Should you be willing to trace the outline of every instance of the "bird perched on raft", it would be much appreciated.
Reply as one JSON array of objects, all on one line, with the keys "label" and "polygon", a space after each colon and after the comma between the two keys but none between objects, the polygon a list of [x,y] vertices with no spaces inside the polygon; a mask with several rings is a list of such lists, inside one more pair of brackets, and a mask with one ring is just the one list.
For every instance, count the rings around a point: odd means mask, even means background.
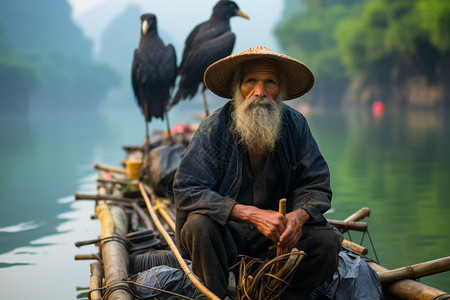
[{"label": "bird perched on raft", "polygon": [[[200,24],[195,27],[186,40],[182,60],[178,74],[181,78],[177,92],[170,106],[176,105],[181,100],[187,98],[191,99],[197,92],[199,84],[203,83],[203,76],[206,69],[210,64],[231,54],[235,43],[235,34],[231,32],[230,24],[229,22],[231,17],[238,16],[249,19],[248,15],[241,11],[236,3],[232,1],[221,0],[213,7],[213,12],[209,20]],[[208,111],[204,92],[206,88],[203,84],[202,92],[204,97],[206,114],[208,115]]]},{"label": "bird perched on raft", "polygon": [[155,15],[150,13],[141,15],[141,35],[139,45],[136,50],[135,48],[132,66],[132,84],[137,103],[145,117],[146,125],[146,135],[148,138],[148,123],[153,119],[151,117],[164,119],[165,114],[167,119],[167,106],[171,96],[170,91],[174,86],[177,73],[176,55],[174,47],[170,44],[166,46],[157,34],[157,20]]}]

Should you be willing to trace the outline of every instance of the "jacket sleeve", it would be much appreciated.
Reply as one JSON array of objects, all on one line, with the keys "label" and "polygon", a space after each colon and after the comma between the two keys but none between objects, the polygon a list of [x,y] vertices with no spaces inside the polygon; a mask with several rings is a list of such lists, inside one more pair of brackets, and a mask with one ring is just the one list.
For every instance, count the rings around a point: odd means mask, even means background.
[{"label": "jacket sleeve", "polygon": [[301,208],[307,211],[311,217],[310,223],[326,222],[323,213],[331,208],[331,203],[332,193],[330,185],[330,175],[328,166],[324,158],[320,152],[317,144],[312,135],[306,120],[301,114],[296,119],[293,143],[295,150],[296,161],[294,165],[294,173],[293,210]]},{"label": "jacket sleeve", "polygon": [[213,122],[213,118],[207,118],[202,123],[194,135],[186,152],[176,172],[173,185],[174,199],[178,217],[185,219],[189,214],[196,213],[207,215],[212,219],[221,225],[225,224],[232,209],[236,201],[229,197],[219,194],[219,187],[222,181],[225,171],[223,162],[226,156],[224,153],[231,150],[226,147],[233,147],[223,140],[217,122]]}]

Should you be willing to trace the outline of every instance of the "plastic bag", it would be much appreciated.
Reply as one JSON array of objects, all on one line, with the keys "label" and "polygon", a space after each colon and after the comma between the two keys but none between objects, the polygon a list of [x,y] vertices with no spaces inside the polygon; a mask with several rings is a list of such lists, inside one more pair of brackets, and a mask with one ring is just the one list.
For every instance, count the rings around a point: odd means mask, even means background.
[{"label": "plastic bag", "polygon": [[165,145],[161,145],[152,150],[149,154],[150,173],[149,176],[150,183],[154,190],[155,194],[161,197],[168,197],[168,192],[172,189],[172,185],[176,170],[182,158],[185,151],[185,148],[179,145],[175,145],[169,146]]},{"label": "plastic bag", "polygon": [[308,299],[310,300],[317,299],[323,299],[350,300],[352,299],[365,300],[385,299],[383,297],[382,287],[377,274],[359,255],[343,244],[342,249],[339,254],[339,259],[338,268],[333,277],[314,290],[312,294]]},{"label": "plastic bag", "polygon": [[[183,295],[189,297],[194,298],[201,293],[198,289],[189,279],[182,269],[175,268],[163,265],[152,268],[139,274],[134,281],[139,284]],[[153,289],[135,285],[131,285],[136,296],[143,298],[155,297],[158,296],[158,299],[169,299],[174,296],[173,294],[163,293]]]}]

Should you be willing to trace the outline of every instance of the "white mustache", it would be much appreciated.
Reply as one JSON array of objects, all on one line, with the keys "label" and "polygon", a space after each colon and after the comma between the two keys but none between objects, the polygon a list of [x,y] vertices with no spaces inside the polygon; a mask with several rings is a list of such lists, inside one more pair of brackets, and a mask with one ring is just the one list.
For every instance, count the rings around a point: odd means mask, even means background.
[{"label": "white mustache", "polygon": [[259,106],[257,107],[273,108],[274,104],[275,106],[274,100],[266,97],[264,98],[255,98],[253,97],[246,100],[244,101],[248,101],[247,108],[245,109],[249,109]]}]

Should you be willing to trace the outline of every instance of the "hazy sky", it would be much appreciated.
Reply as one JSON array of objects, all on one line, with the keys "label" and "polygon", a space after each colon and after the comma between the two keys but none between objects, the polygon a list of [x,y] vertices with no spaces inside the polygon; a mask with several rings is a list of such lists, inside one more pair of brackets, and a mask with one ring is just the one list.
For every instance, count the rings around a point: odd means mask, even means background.
[{"label": "hazy sky", "polygon": [[[198,24],[208,19],[217,0],[197,0],[193,1],[175,0],[68,0],[72,7],[74,20],[78,23],[88,37],[94,41],[94,51],[98,49],[102,32],[116,16],[120,14],[128,5],[134,4],[141,8],[142,13],[150,12],[156,14],[158,19],[158,28],[173,37],[174,41],[166,41],[180,46],[193,28]],[[236,16],[230,20],[232,31],[236,33],[237,37],[234,53],[248,48],[255,45],[264,45],[277,52],[278,48],[272,33],[274,27],[280,18],[284,1],[280,0],[235,0],[239,7],[250,16],[250,21]],[[139,15],[136,19],[137,28],[139,28]]]},{"label": "hazy sky", "polygon": [[68,0],[69,3],[72,7],[72,11],[74,18],[76,18],[82,14],[99,5],[109,0]]}]

